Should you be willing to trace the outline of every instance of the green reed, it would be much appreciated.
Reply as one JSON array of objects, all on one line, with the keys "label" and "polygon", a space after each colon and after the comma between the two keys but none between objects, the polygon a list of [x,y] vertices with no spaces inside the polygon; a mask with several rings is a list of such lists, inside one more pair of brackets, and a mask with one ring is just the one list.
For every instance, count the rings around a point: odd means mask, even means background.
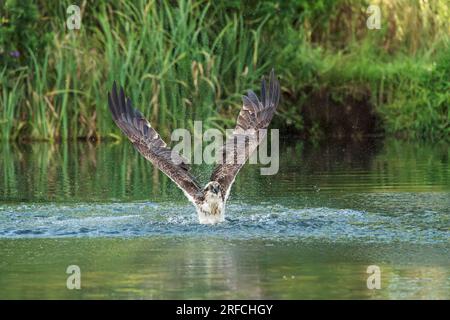
[{"label": "green reed", "polygon": [[16,107],[19,99],[23,94],[23,70],[8,71],[5,67],[0,73],[0,104],[2,107],[0,110],[0,126],[1,138],[5,140],[15,139],[20,130],[23,126],[23,122],[18,119],[18,111]]},{"label": "green reed", "polygon": [[[260,76],[275,67],[282,80],[283,98],[275,123],[278,127],[314,137],[326,136],[324,123],[314,119],[309,125],[304,122],[306,106],[332,103],[343,109],[348,101],[368,101],[368,112],[374,111],[382,121],[383,131],[390,135],[444,139],[450,137],[449,114],[449,29],[450,11],[446,1],[423,2],[402,0],[379,2],[383,12],[381,30],[368,30],[365,26],[369,1],[313,1],[283,2],[269,1],[262,3],[193,0],[169,1],[143,1],[80,2],[82,21],[81,30],[68,30],[65,26],[67,7],[72,3],[67,0],[55,4],[41,0],[36,4],[29,2],[25,11],[18,5],[1,12],[3,24],[17,29],[0,28],[0,64],[0,99],[1,139],[62,140],[82,138],[117,138],[122,137],[111,119],[106,98],[114,80],[124,86],[127,94],[166,139],[173,128],[192,127],[193,120],[203,120],[206,127],[233,127],[241,102],[241,95],[249,88],[258,89]],[[20,50],[20,58],[9,58],[7,50]]]}]

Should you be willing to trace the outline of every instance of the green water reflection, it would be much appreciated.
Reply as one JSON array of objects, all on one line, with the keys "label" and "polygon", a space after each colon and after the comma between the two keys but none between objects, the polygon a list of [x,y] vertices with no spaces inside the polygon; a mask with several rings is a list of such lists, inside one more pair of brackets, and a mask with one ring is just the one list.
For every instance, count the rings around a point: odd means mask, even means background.
[{"label": "green water reflection", "polygon": [[[213,233],[127,236],[113,238],[78,235],[66,238],[10,238],[0,236],[0,298],[76,299],[107,298],[145,299],[188,298],[241,298],[332,299],[353,298],[357,299],[414,298],[450,299],[450,243],[444,239],[450,232],[450,152],[447,145],[419,144],[401,142],[331,143],[322,147],[311,147],[298,142],[284,141],[281,149],[280,172],[274,177],[260,175],[258,167],[247,165],[242,171],[233,190],[230,205],[235,207],[242,203],[249,207],[263,203],[290,209],[317,208],[349,209],[384,218],[371,220],[381,232],[373,242],[353,240],[336,241],[322,237],[318,240],[305,239],[300,236],[294,238],[240,239],[238,235],[230,238],[224,233]],[[56,145],[38,143],[29,145],[2,144],[0,152],[0,209],[14,218],[10,209],[23,205],[38,204],[44,207],[48,204],[125,203],[139,201],[149,201],[166,205],[187,203],[184,196],[167,178],[154,169],[127,144],[95,144],[84,143]],[[399,219],[402,232],[425,230],[427,234],[439,233],[438,241],[411,236],[407,239],[395,238],[396,224],[388,225],[390,218]],[[66,289],[67,265],[80,265],[82,276],[82,290]],[[377,265],[381,268],[382,290],[368,290],[366,284],[368,265]],[[194,172],[205,182],[209,174],[204,166]],[[390,230],[389,242],[380,242],[385,230]],[[358,220],[361,230],[369,227],[364,220]],[[334,232],[347,231],[338,224]],[[0,218],[0,232],[5,228]]]}]

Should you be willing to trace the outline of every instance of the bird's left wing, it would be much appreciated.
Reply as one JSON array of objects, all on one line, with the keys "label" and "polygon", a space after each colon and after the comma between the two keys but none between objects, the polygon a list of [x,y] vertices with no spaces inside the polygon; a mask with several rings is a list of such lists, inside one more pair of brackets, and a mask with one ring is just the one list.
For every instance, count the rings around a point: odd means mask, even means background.
[{"label": "bird's left wing", "polygon": [[259,99],[253,91],[249,90],[247,94],[243,96],[243,105],[238,117],[236,126],[231,137],[227,139],[219,153],[219,163],[214,170],[210,179],[212,181],[216,181],[220,184],[224,202],[226,201],[229,195],[231,187],[239,171],[266,135],[266,130],[272,119],[279,102],[280,94],[280,85],[272,69],[268,86],[264,78],[262,79],[261,90],[261,99]]},{"label": "bird's left wing", "polygon": [[129,139],[137,150],[156,167],[163,172],[182,189],[189,200],[195,203],[202,200],[203,194],[201,188],[190,171],[190,167],[187,162],[182,156],[168,148],[166,144],[161,138],[159,134],[152,128],[150,124],[138,110],[133,108],[131,100],[126,97],[122,87],[118,93],[115,81],[112,90],[108,95],[108,103],[114,121],[121,130]]}]

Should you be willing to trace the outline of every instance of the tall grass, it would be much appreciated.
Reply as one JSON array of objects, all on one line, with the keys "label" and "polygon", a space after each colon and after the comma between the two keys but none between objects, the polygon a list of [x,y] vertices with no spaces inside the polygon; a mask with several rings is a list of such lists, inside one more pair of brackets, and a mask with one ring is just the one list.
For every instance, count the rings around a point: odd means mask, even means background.
[{"label": "tall grass", "polygon": [[[343,114],[350,104],[354,106],[346,116],[350,127],[361,119],[354,116],[362,112],[368,114],[375,113],[382,123],[382,130],[388,135],[409,138],[443,139],[450,140],[450,7],[446,1],[429,2],[398,0],[373,2],[361,1],[340,1],[329,4],[325,11],[314,12],[298,22],[291,22],[282,26],[284,34],[281,54],[277,55],[276,64],[282,66],[288,100],[297,102],[297,109],[284,105],[280,116],[285,121],[291,121],[291,125],[312,135],[317,128],[326,128],[329,123],[336,126],[336,121],[343,121],[335,115]],[[382,11],[382,30],[370,30],[365,27],[367,16],[364,11],[369,4],[378,4]],[[310,115],[311,104],[320,117]],[[333,108],[337,110],[333,113],[322,115]],[[309,123],[304,122],[305,114],[309,115]],[[324,101],[332,108],[323,108]]]},{"label": "tall grass", "polygon": [[[246,30],[242,16],[234,14],[227,16],[225,25],[218,27],[215,23],[213,10],[207,2],[182,0],[177,7],[167,1],[139,1],[97,5],[93,24],[83,23],[81,30],[71,31],[62,29],[64,16],[54,19],[55,36],[39,59],[29,47],[30,62],[26,70],[28,77],[18,78],[12,92],[5,82],[5,75],[1,73],[2,87],[9,100],[5,111],[9,118],[11,110],[27,112],[27,136],[32,139],[56,140],[80,137],[99,137],[118,136],[117,128],[112,122],[107,106],[106,95],[114,80],[125,86],[126,92],[163,135],[168,135],[172,128],[191,126],[194,119],[203,119],[207,126],[220,126],[230,120],[220,114],[233,113],[238,109],[240,102],[239,93],[248,88],[261,76],[265,65],[261,62],[258,52],[262,22],[255,30]],[[82,8],[83,15],[88,15],[88,6],[85,2]],[[14,94],[21,87],[25,87],[25,95]],[[68,5],[67,1],[59,7]],[[11,137],[1,133],[7,139]]]},{"label": "tall grass", "polygon": [[19,99],[23,94],[23,82],[24,75],[23,70],[17,70],[14,72],[9,72],[5,67],[0,73],[0,104],[2,107],[0,110],[0,127],[1,137],[6,140],[15,139],[19,133],[24,124],[17,119],[18,115],[18,109],[16,108]]},{"label": "tall grass", "polygon": [[[317,120],[310,112],[322,114],[330,108],[321,107],[330,103],[339,112],[349,104],[367,103],[367,113],[375,113],[383,122],[383,130],[388,134],[439,139],[447,139],[449,135],[449,60],[449,28],[450,12],[446,1],[374,1],[382,7],[382,30],[368,30],[365,25],[367,17],[365,10],[373,1],[272,1],[258,2],[182,0],[175,3],[169,0],[92,2],[81,1],[82,25],[81,30],[66,30],[67,8],[72,3],[68,0],[56,3],[40,0],[37,5],[32,1],[6,8],[1,15],[0,42],[0,111],[2,126],[0,132],[2,139],[62,140],[81,138],[121,137],[107,110],[106,94],[114,80],[125,86],[126,93],[166,138],[174,127],[192,127],[193,120],[202,119],[206,126],[220,128],[233,126],[240,104],[240,97],[246,89],[258,87],[259,77],[275,66],[282,79],[284,98],[276,120],[278,126],[313,136],[326,136],[327,124],[320,119],[334,117],[328,114]],[[13,58],[7,54],[11,50],[20,50],[21,57]]]}]

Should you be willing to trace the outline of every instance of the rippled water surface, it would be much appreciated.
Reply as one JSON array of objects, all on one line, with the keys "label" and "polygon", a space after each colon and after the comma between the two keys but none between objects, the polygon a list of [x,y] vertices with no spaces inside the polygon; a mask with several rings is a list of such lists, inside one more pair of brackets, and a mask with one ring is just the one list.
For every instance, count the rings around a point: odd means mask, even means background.
[{"label": "rippled water surface", "polygon": [[[307,146],[299,142],[284,140],[281,149],[279,173],[274,176],[261,176],[258,165],[246,165],[236,180],[226,211],[226,223],[214,226],[198,225],[194,209],[179,190],[164,176],[156,171],[127,144],[60,144],[1,145],[0,171],[0,298],[288,298],[450,298],[450,171],[448,146],[399,142],[332,143],[319,147]],[[82,273],[82,290],[66,289],[66,267],[78,264]],[[367,290],[368,265],[377,265],[381,268],[382,289]],[[193,170],[201,181],[207,181],[211,167],[201,166]]]}]

